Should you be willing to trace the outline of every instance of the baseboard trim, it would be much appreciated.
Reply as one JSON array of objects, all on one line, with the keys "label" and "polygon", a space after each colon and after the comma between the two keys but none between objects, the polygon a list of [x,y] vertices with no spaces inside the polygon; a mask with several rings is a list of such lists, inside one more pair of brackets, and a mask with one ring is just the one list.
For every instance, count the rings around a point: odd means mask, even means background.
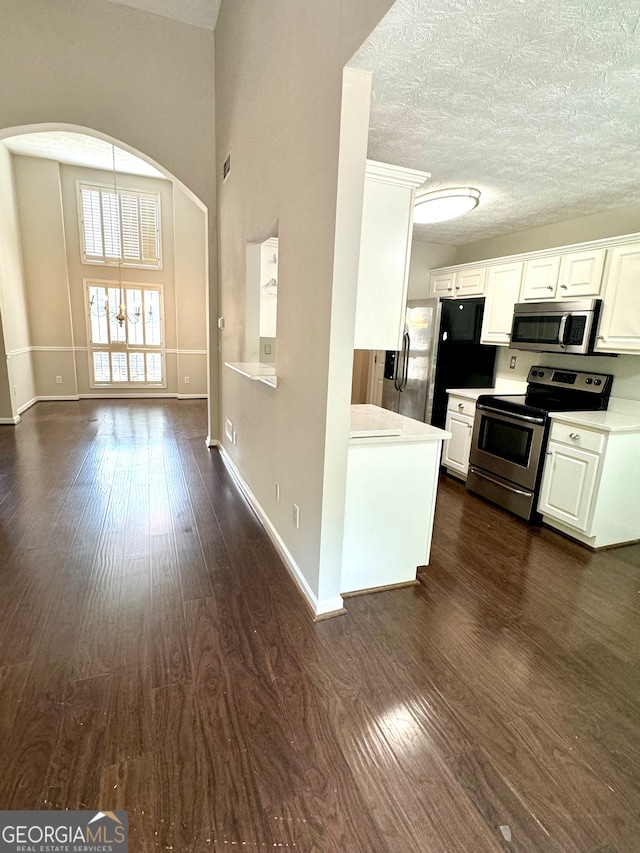
[{"label": "baseboard trim", "polygon": [[0,418],[0,425],[9,425],[14,426],[20,423],[21,419],[19,415],[12,418]]},{"label": "baseboard trim", "polygon": [[[97,395],[93,393],[70,395],[39,395],[33,398],[18,408],[18,414],[16,418],[12,419],[0,419],[0,424],[16,424],[20,422],[20,416],[38,402],[62,402],[71,401],[75,402],[85,399],[98,399],[102,400],[115,399],[136,399],[140,400],[149,399],[207,399],[207,394],[180,395],[173,393],[150,393],[146,394],[122,393],[115,392],[107,395],[98,393]],[[215,446],[215,440],[213,444],[209,443],[211,440],[207,437],[208,446]]]},{"label": "baseboard trim", "polygon": [[375,587],[340,593],[343,598],[348,598],[393,590],[401,589],[407,587],[420,585],[420,581],[416,578],[415,580]]},{"label": "baseboard trim", "polygon": [[33,405],[37,402],[41,402],[77,401],[80,399],[80,395],[42,395],[38,396],[31,401],[29,405]]},{"label": "baseboard trim", "polygon": [[26,403],[20,406],[17,411],[18,416],[22,414],[30,408],[37,403],[39,398],[36,396],[30,400]]},{"label": "baseboard trim", "polygon": [[328,599],[319,600],[311,589],[302,572],[277,531],[257,499],[241,475],[235,464],[222,445],[218,445],[221,459],[261,522],[267,534],[276,548],[289,572],[303,595],[305,601],[310,608],[314,620],[318,621],[346,613],[341,595]]},{"label": "baseboard trim", "polygon": [[221,447],[221,446],[220,442],[216,439],[211,438],[208,434],[205,440],[205,443],[208,448],[217,447]]}]

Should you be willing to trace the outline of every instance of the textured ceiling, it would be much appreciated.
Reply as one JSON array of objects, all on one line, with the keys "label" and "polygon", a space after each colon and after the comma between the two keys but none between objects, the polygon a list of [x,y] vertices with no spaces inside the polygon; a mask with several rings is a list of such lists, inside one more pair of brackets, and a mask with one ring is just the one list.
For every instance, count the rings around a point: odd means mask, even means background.
[{"label": "textured ceiling", "polygon": [[[111,171],[113,166],[112,145],[106,141],[75,132],[40,132],[9,137],[3,140],[8,149],[15,154],[51,159],[64,163]],[[162,173],[146,162],[136,156],[116,147],[115,152],[116,171],[123,173],[159,177],[165,177]]]},{"label": "textured ceiling", "polygon": [[221,0],[108,0],[113,3],[126,6],[170,18],[185,23],[204,28],[213,30],[215,27]]},{"label": "textured ceiling", "polygon": [[349,65],[374,72],[369,149],[369,158],[431,172],[430,188],[466,185],[482,190],[481,206],[464,218],[437,225],[415,226],[415,236],[437,242],[459,244],[640,202],[640,5],[637,0],[398,0]]}]

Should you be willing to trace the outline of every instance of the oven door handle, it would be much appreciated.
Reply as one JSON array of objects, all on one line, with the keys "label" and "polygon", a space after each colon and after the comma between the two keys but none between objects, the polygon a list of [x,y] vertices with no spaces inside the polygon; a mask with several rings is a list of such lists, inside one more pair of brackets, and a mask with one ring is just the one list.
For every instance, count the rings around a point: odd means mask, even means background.
[{"label": "oven door handle", "polygon": [[566,339],[568,335],[568,322],[571,315],[568,313],[564,313],[561,318],[558,335],[558,343],[563,347],[567,346]]},{"label": "oven door handle", "polygon": [[482,478],[515,494],[531,497],[533,492],[516,488],[490,476],[471,466],[470,465],[469,471],[477,476]]},{"label": "oven door handle", "polygon": [[495,409],[483,404],[477,404],[476,409],[492,413],[501,417],[505,417],[515,421],[523,420],[529,422],[542,425],[546,422],[543,418],[522,414],[516,414]]}]

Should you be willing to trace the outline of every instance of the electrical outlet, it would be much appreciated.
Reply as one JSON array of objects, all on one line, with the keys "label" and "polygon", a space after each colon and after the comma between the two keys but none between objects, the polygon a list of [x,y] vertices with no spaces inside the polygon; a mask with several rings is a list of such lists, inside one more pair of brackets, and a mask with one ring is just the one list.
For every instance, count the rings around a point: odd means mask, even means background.
[{"label": "electrical outlet", "polygon": [[237,445],[237,432],[234,428],[233,432],[232,443],[235,445]]},{"label": "electrical outlet", "polygon": [[510,369],[514,369],[516,368],[517,358],[515,355],[513,356],[511,356],[510,363]]},{"label": "electrical outlet", "polygon": [[279,483],[275,483],[275,495],[276,501],[280,501],[280,487]]},{"label": "electrical outlet", "polygon": [[223,331],[225,324],[224,318],[225,317],[222,316],[218,317],[218,319],[217,324],[219,329]]},{"label": "electrical outlet", "polygon": [[185,384],[189,384],[190,383],[190,379],[189,376],[185,376],[184,378],[184,382]]},{"label": "electrical outlet", "polygon": [[62,384],[62,376],[58,375],[56,377],[56,383],[58,384]]},{"label": "electrical outlet", "polygon": [[233,441],[233,425],[229,418],[225,418],[225,435],[229,441]]},{"label": "electrical outlet", "polygon": [[293,522],[296,529],[300,529],[300,512],[299,508],[297,504],[293,503]]},{"label": "electrical outlet", "polygon": [[264,347],[264,353],[267,355],[271,355],[272,351],[272,349],[271,344],[265,344]]}]

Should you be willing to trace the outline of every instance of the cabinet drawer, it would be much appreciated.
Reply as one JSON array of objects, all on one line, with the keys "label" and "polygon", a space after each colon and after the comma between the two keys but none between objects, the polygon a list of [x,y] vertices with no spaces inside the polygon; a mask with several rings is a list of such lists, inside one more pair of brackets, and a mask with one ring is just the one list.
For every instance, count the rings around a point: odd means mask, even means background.
[{"label": "cabinet drawer", "polygon": [[553,441],[561,442],[565,444],[598,453],[602,452],[605,444],[605,434],[598,432],[579,426],[553,421],[550,438]]},{"label": "cabinet drawer", "polygon": [[448,400],[448,405],[447,409],[448,411],[466,415],[473,417],[475,414],[476,405],[474,401],[464,398],[454,396],[450,396]]}]

